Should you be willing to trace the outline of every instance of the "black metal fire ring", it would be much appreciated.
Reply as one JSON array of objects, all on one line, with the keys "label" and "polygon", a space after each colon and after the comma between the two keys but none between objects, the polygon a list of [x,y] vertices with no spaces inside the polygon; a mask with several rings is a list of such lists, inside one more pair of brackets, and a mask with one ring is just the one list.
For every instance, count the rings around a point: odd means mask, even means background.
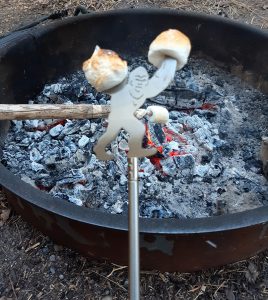
[{"label": "black metal fire ring", "polygon": [[[233,67],[233,65],[242,66],[241,76],[266,90],[268,78],[268,66],[264,64],[268,59],[268,33],[264,31],[223,18],[176,11],[143,9],[144,10],[122,10],[97,13],[64,19],[42,27],[30,29],[15,33],[0,40],[0,89],[1,103],[25,103],[30,97],[39,92],[44,84],[77,68],[100,39],[104,47],[111,48],[128,53],[144,52],[153,36],[163,30],[176,26],[190,36],[193,44],[193,51],[200,51],[204,54]],[[191,271],[232,262],[255,254],[268,247],[268,206],[231,215],[207,218],[179,220],[175,219],[141,219],[140,225],[141,235],[141,263],[143,268],[184,271]],[[55,198],[28,185],[12,174],[1,164],[0,169],[0,182],[7,194],[8,200],[22,216],[56,241],[76,249],[86,255],[106,258],[121,264],[127,264],[127,216],[107,214],[97,210],[79,207]],[[2,142],[8,128],[6,123],[2,123],[0,128]]]}]

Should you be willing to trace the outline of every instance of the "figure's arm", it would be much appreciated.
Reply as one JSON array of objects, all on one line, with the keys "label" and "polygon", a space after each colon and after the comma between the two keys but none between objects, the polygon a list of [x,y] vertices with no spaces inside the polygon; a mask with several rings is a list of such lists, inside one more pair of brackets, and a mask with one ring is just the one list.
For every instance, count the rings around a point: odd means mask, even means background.
[{"label": "figure's arm", "polygon": [[156,96],[168,87],[168,86],[173,79],[175,75],[177,63],[176,59],[171,58],[167,57],[168,58],[164,59],[160,67],[149,81],[149,83],[147,87],[146,88],[146,98],[151,98]]}]

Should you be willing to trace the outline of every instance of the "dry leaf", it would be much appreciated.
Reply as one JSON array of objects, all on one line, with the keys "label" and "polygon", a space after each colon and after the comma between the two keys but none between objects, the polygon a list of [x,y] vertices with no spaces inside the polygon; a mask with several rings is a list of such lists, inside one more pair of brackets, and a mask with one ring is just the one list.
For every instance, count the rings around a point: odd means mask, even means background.
[{"label": "dry leaf", "polygon": [[229,300],[236,300],[236,298],[233,292],[233,289],[231,288],[226,288],[225,291],[226,299]]},{"label": "dry leaf", "polygon": [[[11,210],[7,208],[0,211],[0,227],[3,226],[3,225],[8,219],[10,215]],[[1,297],[0,299],[1,300]]]},{"label": "dry leaf", "polygon": [[248,268],[248,269],[245,274],[245,276],[248,281],[248,282],[253,283],[255,282],[259,274],[258,270],[257,269],[256,265],[251,262],[250,261]]},{"label": "dry leaf", "polygon": [[48,5],[50,1],[51,0],[37,0],[37,3],[41,5]]}]

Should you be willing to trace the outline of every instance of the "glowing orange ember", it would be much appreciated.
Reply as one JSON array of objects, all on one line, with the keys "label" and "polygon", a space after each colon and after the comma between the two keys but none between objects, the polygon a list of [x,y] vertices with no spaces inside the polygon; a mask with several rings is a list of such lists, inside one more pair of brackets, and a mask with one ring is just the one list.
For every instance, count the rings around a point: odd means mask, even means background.
[{"label": "glowing orange ember", "polygon": [[166,127],[165,128],[164,126],[163,131],[166,135],[166,141],[169,142],[174,141],[172,140],[177,140],[177,141],[182,143],[187,144],[187,142],[185,138],[181,135]]},{"label": "glowing orange ember", "polygon": [[201,107],[202,110],[216,110],[217,108],[218,107],[214,104],[210,103],[203,103]]},{"label": "glowing orange ember", "polygon": [[41,126],[37,126],[39,127],[35,128],[35,131],[48,131],[52,128],[58,125],[62,125],[64,126],[66,124],[67,120],[65,119],[60,119],[62,120],[58,120],[51,123],[47,125]]},{"label": "glowing orange ember", "polygon": [[[172,149],[167,153],[164,154],[163,146],[161,144],[160,146],[155,144],[152,137],[152,133],[151,133],[149,128],[148,123],[145,123],[146,133],[145,131],[146,139],[146,145],[152,147],[156,148],[158,152],[153,156],[149,158],[151,162],[156,168],[156,169],[161,170],[162,168],[161,164],[161,160],[162,160],[168,157],[172,157],[181,156],[187,154],[185,151],[181,151]],[[161,128],[162,132],[164,135],[164,144],[169,143],[173,141],[175,141],[181,144],[187,145],[188,144],[186,139],[180,134],[175,132],[166,126]]]}]

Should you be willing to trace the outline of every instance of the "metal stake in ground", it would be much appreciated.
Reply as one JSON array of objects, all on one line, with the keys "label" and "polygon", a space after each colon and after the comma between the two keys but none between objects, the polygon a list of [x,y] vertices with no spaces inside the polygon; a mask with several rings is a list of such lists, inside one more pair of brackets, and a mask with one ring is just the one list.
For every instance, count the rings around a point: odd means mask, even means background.
[{"label": "metal stake in ground", "polygon": [[129,209],[128,213],[129,217],[128,221],[129,223],[129,295],[130,299],[139,299],[139,293],[140,271],[139,246],[139,211],[138,184],[138,158],[128,158],[128,191]]}]

